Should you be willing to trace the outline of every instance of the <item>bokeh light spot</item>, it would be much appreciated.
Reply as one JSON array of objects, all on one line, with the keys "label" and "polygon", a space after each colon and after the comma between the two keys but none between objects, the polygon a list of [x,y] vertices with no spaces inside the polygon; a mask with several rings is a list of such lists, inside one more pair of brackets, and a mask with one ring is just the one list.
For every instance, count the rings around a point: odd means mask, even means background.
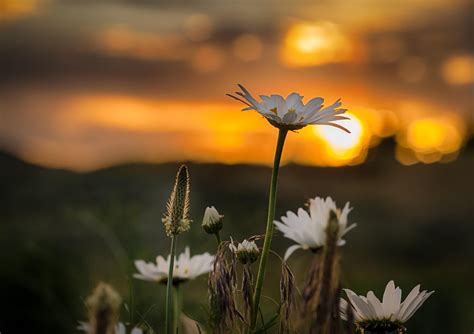
[{"label": "bokeh light spot", "polygon": [[474,82],[474,56],[469,56],[466,55],[462,56],[454,56],[450,58],[443,64],[442,69],[442,73],[443,77],[447,83],[454,85],[460,85],[472,83]]},{"label": "bokeh light spot", "polygon": [[312,66],[329,63],[333,63],[350,60],[352,53],[351,44],[349,40],[340,30],[337,25],[327,22],[319,23],[300,23],[296,24],[289,29],[285,37],[284,44],[281,55],[283,60],[287,65],[294,66]]},{"label": "bokeh light spot", "polygon": [[243,34],[238,36],[233,43],[233,52],[236,57],[241,60],[247,62],[258,60],[262,56],[263,47],[262,43],[260,39],[257,35],[249,34]]}]

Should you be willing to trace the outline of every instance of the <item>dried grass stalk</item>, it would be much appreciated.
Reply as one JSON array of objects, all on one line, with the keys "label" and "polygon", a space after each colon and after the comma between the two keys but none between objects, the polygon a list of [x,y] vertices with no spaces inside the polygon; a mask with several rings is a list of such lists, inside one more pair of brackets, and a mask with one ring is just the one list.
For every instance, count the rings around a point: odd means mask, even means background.
[{"label": "dried grass stalk", "polygon": [[280,282],[280,295],[281,299],[280,318],[280,333],[289,333],[292,329],[292,315],[296,310],[296,290],[295,279],[293,274],[285,261],[282,261],[282,270]]},{"label": "dried grass stalk", "polygon": [[315,317],[312,322],[311,329],[311,333],[322,334],[335,334],[338,332],[331,332],[332,328],[339,327],[334,322],[340,323],[339,315],[336,319],[333,315],[334,311],[339,305],[340,279],[340,252],[337,244],[338,240],[339,225],[336,213],[331,212],[328,225],[326,231],[326,244],[323,250],[320,273],[319,274],[319,284],[317,296],[317,301]]},{"label": "dried grass stalk", "polygon": [[229,241],[221,242],[218,248],[213,268],[209,276],[208,284],[210,311],[210,323],[212,330],[216,333],[226,333],[233,332],[237,325],[236,321],[243,318],[237,308],[235,300],[235,292],[237,289],[236,261],[234,256],[230,256],[228,261],[226,255],[230,252],[229,247]]},{"label": "dried grass stalk", "polygon": [[243,267],[243,271],[242,286],[243,308],[243,313],[248,324],[249,322],[250,324],[251,309],[252,301],[252,296],[253,288],[252,290],[253,282],[253,278],[250,265],[244,265]]},{"label": "dried grass stalk", "polygon": [[320,280],[319,280],[321,265],[321,255],[319,252],[314,255],[314,259],[312,263],[305,283],[302,290],[302,302],[301,313],[300,315],[302,319],[307,317],[313,313],[316,308],[317,296],[319,285]]}]

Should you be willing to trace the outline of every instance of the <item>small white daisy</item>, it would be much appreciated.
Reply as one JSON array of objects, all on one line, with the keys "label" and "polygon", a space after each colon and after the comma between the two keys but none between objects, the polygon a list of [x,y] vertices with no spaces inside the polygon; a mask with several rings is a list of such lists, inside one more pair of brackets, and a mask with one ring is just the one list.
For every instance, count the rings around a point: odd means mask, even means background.
[{"label": "small white daisy", "polygon": [[347,217],[352,209],[347,202],[342,211],[336,207],[336,203],[328,196],[325,200],[319,197],[317,197],[309,201],[309,212],[299,207],[297,214],[288,211],[286,216],[281,217],[281,222],[275,221],[274,223],[277,229],[284,233],[285,237],[297,242],[297,245],[290,246],[285,254],[284,259],[287,260],[292,253],[298,249],[308,249],[315,250],[325,245],[326,241],[326,231],[329,221],[331,211],[335,213],[339,223],[338,238],[338,245],[341,246],[346,243],[342,238],[345,234],[356,226],[356,223],[348,226]]},{"label": "small white daisy", "polygon": [[[206,253],[199,255],[191,256],[189,247],[186,247],[184,253],[181,253],[175,261],[173,275],[173,283],[176,284],[188,281],[194,279],[198,276],[207,273],[211,271],[215,257],[206,252]],[[136,260],[135,265],[139,273],[133,275],[135,278],[148,281],[154,281],[166,284],[168,275],[170,256],[166,259],[160,255],[156,259],[156,263],[148,263],[142,260]]]},{"label": "small white daisy", "polygon": [[243,264],[252,264],[258,259],[260,252],[255,242],[246,240],[246,239],[242,242],[237,244],[237,248],[234,244],[233,240],[231,238],[231,244],[230,242],[229,247],[236,256],[239,261]]},{"label": "small white daisy", "polygon": [[342,105],[340,99],[327,107],[323,107],[324,99],[320,97],[312,98],[305,106],[302,96],[294,92],[290,94],[285,98],[279,95],[270,95],[272,96],[260,95],[261,101],[257,101],[249,92],[246,88],[239,84],[240,92],[235,92],[236,95],[226,94],[248,106],[241,110],[255,110],[269,121],[269,123],[278,128],[283,128],[289,130],[297,130],[309,125],[331,125],[347,132],[351,132],[340,125],[332,122],[340,120],[346,120],[350,118],[340,115],[346,112],[347,109],[338,108]]},{"label": "small white daisy", "polygon": [[367,296],[359,296],[349,289],[344,290],[347,296],[349,303],[342,298],[340,302],[341,318],[347,321],[347,306],[351,307],[354,315],[354,321],[361,329],[372,331],[386,331],[405,330],[404,325],[414,314],[434,291],[429,292],[426,290],[420,292],[420,285],[414,287],[403,302],[401,302],[402,291],[399,287],[395,287],[394,281],[390,281],[386,286],[382,302],[378,299],[372,291],[368,291]]}]

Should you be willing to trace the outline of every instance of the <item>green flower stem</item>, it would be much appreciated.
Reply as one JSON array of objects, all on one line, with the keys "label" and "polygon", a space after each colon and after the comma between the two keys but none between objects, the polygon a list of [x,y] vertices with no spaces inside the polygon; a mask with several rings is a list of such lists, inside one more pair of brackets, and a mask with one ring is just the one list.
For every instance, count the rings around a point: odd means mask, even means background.
[{"label": "green flower stem", "polygon": [[279,129],[279,131],[276,148],[274,159],[270,189],[267,222],[264,243],[257,276],[251,312],[251,331],[255,330],[259,309],[260,300],[265,276],[266,264],[270,249],[274,226],[273,221],[274,221],[276,202],[278,175],[283,148],[288,130],[286,129]]},{"label": "green flower stem", "polygon": [[172,304],[173,284],[173,278],[174,264],[176,249],[177,239],[177,235],[172,235],[171,239],[170,262],[169,267],[167,284],[166,297],[166,304],[165,327],[165,334],[174,334],[176,329],[170,328],[173,310]]},{"label": "green flower stem", "polygon": [[220,245],[221,241],[220,233],[218,232],[217,232],[214,234],[217,242],[218,247]]},{"label": "green flower stem", "polygon": [[175,286],[173,298],[173,308],[174,312],[173,321],[173,330],[177,333],[178,333],[179,327],[179,321],[181,313],[182,305],[182,295],[181,291],[180,286],[179,284],[175,285]]}]

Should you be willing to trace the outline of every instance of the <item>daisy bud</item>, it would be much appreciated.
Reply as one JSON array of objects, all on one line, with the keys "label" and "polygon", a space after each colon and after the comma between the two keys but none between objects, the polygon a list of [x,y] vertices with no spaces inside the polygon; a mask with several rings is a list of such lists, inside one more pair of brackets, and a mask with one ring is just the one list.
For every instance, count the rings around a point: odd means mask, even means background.
[{"label": "daisy bud", "polygon": [[229,247],[236,256],[239,261],[243,264],[252,264],[258,259],[260,252],[255,242],[253,241],[244,240],[243,242],[238,244],[236,248],[232,241],[229,246]]},{"label": "daisy bud", "polygon": [[191,222],[188,218],[189,214],[189,196],[190,188],[188,168],[184,164],[179,168],[173,190],[167,204],[167,212],[165,216],[162,220],[167,234],[170,237],[181,233],[188,230]]},{"label": "daisy bud", "polygon": [[88,297],[86,302],[89,310],[89,334],[115,334],[115,327],[118,321],[121,302],[121,297],[112,287],[104,283],[100,283],[95,289],[91,296]]},{"label": "daisy bud", "polygon": [[219,214],[219,213],[215,208],[214,206],[210,207],[207,207],[205,211],[203,219],[202,224],[203,229],[209,234],[215,234],[219,232],[222,228],[223,226],[223,218],[224,216]]}]

